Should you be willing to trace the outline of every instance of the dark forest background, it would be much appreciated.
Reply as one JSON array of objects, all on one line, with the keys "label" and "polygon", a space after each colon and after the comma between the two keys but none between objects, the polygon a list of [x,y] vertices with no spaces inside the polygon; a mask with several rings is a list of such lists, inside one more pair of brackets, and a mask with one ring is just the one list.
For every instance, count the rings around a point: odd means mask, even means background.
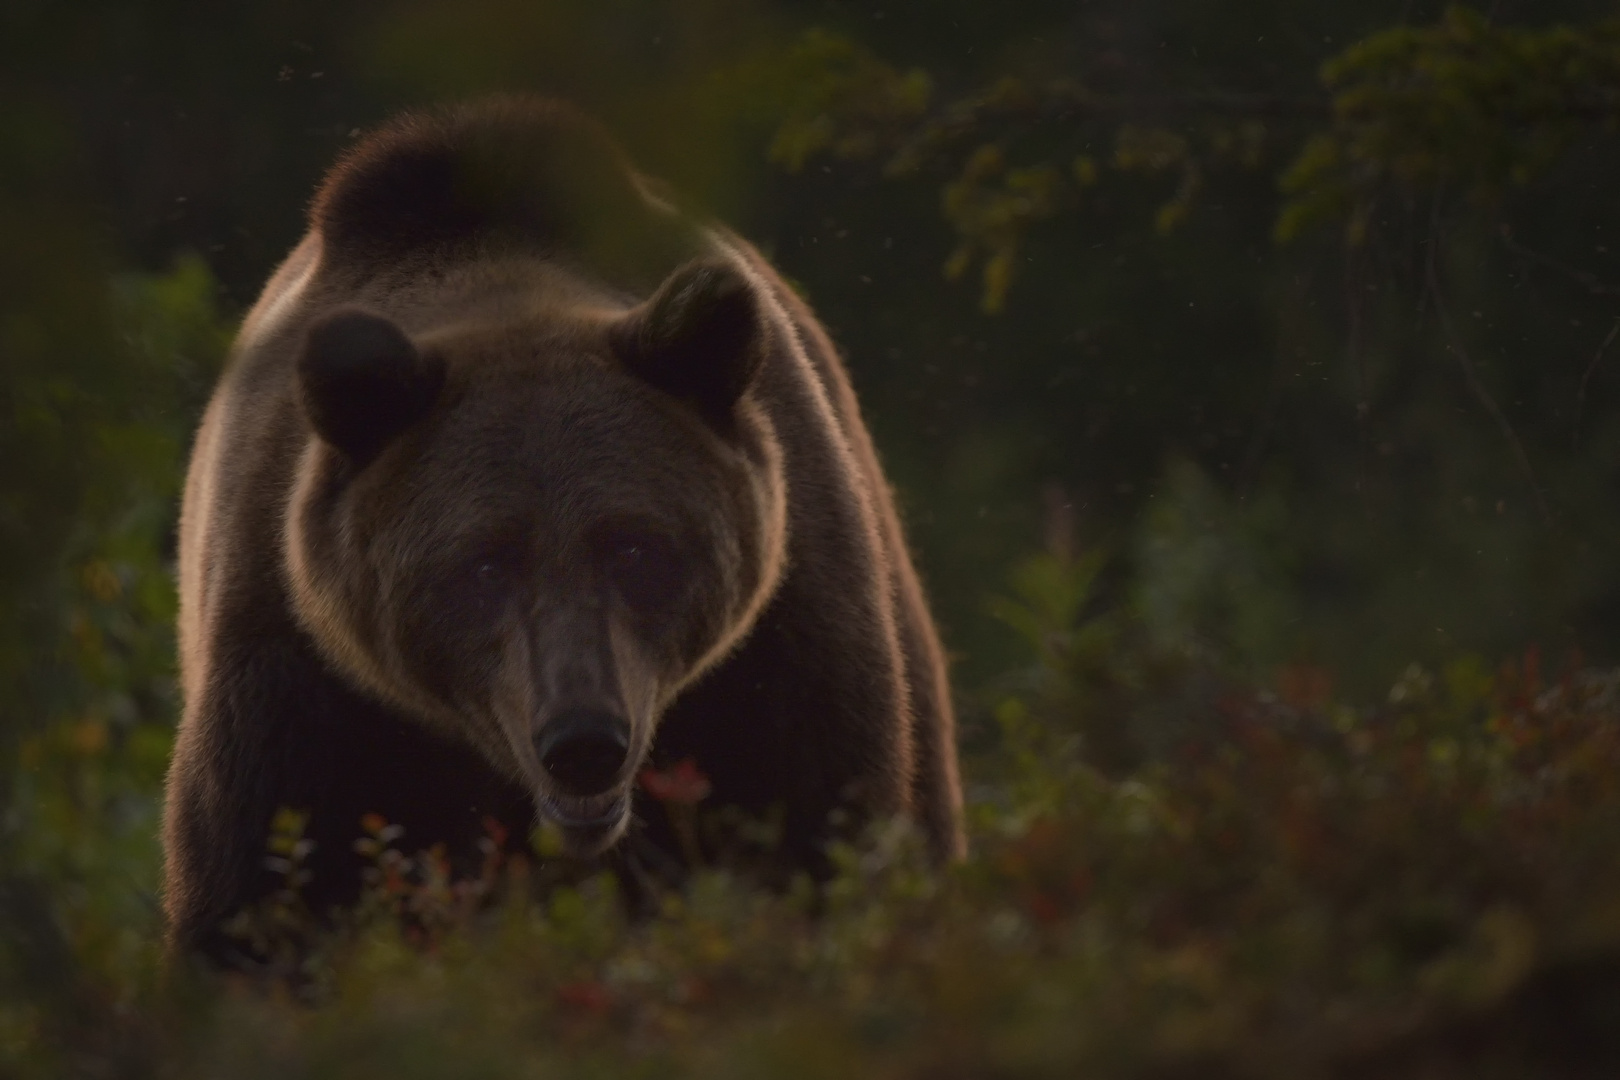
[{"label": "dark forest background", "polygon": [[[504,89],[557,94],[601,116],[644,170],[757,243],[809,298],[844,350],[950,647],[980,851],[1028,841],[1030,822],[1090,805],[1094,821],[1130,820],[1136,788],[1190,746],[1228,739],[1234,699],[1333,737],[1433,692],[1433,723],[1464,748],[1516,708],[1620,662],[1620,139],[1620,16],[1599,0],[1507,0],[1465,9],[1407,0],[1126,0],[848,3],[835,0],[435,0],[254,4],[7,0],[0,31],[0,1075],[136,1074],[196,1034],[195,1003],[163,1005],[156,956],[157,806],[174,718],[172,538],[185,451],[240,314],[303,230],[305,205],[324,170],[359,133],[398,110]],[[1467,926],[1503,908],[1488,882],[1418,918]],[[1449,769],[1434,731],[1422,727],[1418,758]],[[1492,1002],[1542,970],[1525,961]],[[1123,1049],[1104,1067],[1136,1068]]]}]

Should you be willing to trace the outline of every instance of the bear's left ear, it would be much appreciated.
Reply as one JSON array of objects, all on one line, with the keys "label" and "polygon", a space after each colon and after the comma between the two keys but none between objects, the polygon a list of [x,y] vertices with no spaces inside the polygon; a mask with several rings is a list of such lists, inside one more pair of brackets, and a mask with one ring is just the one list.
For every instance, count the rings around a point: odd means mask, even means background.
[{"label": "bear's left ear", "polygon": [[617,320],[609,330],[612,348],[628,369],[653,386],[694,406],[708,421],[724,430],[731,424],[734,406],[753,380],[762,362],[765,336],[757,299],[751,286],[736,268],[725,262],[699,260],[683,266],[666,279],[652,297]]},{"label": "bear's left ear", "polygon": [[359,308],[341,308],[310,326],[297,366],[300,399],[305,412],[320,437],[343,452],[355,465],[364,465],[403,430],[426,415],[438,397],[444,381],[444,365],[438,357],[423,354],[394,322]]}]

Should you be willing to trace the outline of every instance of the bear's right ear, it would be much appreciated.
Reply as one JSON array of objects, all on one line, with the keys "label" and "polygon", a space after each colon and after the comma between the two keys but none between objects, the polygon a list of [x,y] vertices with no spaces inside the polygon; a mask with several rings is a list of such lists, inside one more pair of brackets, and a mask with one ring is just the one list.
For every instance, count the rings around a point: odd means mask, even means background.
[{"label": "bear's right ear", "polygon": [[355,465],[363,465],[404,429],[425,416],[437,398],[445,380],[442,360],[421,353],[397,325],[383,317],[355,308],[344,308],[323,317],[310,327],[297,366],[300,401],[319,437],[344,453]]}]

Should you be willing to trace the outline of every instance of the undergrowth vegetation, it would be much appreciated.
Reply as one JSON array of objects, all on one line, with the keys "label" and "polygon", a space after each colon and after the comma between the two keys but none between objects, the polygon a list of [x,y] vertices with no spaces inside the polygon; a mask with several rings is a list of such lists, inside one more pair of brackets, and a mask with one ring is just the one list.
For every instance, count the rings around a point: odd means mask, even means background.
[{"label": "undergrowth vegetation", "polygon": [[[75,973],[62,1000],[0,1003],[0,1063],[6,1076],[139,1075],[183,1077],[896,1076],[1594,1076],[1617,1037],[1604,1021],[1620,998],[1620,671],[1544,670],[1534,650],[1493,672],[1474,659],[1402,674],[1384,702],[1362,708],[1333,700],[1324,670],[1285,669],[1268,690],[1218,677],[1192,652],[1156,653],[1130,614],[1097,614],[1089,600],[1099,561],[1052,553],[1028,561],[996,609],[1038,648],[1033,666],[969,715],[971,856],[936,872],[905,825],[891,822],[836,853],[833,880],[770,891],[725,865],[709,865],[632,917],[612,874],[559,864],[542,829],[528,858],[503,859],[498,835],[478,879],[451,881],[434,852],[417,853],[388,822],[368,817],[357,842],[373,861],[372,887],[359,910],[325,926],[301,905],[302,820],[283,814],[266,853],[287,887],[233,926],[271,960],[262,973],[223,975],[161,965],[156,913],[139,905],[85,906],[64,922],[57,962]],[[45,733],[24,751],[72,759],[39,794],[107,817],[77,841],[114,845],[128,793],[114,778],[150,770],[150,732],[116,742],[89,737],[81,724]],[[1175,711],[1185,723],[1100,770],[1089,748],[1102,725],[1150,724],[1153,712]],[[643,788],[702,826],[706,784],[691,770],[643,776]],[[149,878],[133,877],[103,895],[145,896]]]}]

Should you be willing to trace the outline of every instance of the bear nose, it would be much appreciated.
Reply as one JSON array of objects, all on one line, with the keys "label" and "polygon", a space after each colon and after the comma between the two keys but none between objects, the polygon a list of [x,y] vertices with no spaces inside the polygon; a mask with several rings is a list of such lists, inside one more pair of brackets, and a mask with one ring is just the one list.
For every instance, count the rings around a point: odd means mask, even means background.
[{"label": "bear nose", "polygon": [[606,711],[584,708],[567,710],[551,719],[535,737],[536,750],[541,764],[565,793],[577,796],[595,795],[607,790],[620,773],[629,751],[629,727],[625,721]]}]

